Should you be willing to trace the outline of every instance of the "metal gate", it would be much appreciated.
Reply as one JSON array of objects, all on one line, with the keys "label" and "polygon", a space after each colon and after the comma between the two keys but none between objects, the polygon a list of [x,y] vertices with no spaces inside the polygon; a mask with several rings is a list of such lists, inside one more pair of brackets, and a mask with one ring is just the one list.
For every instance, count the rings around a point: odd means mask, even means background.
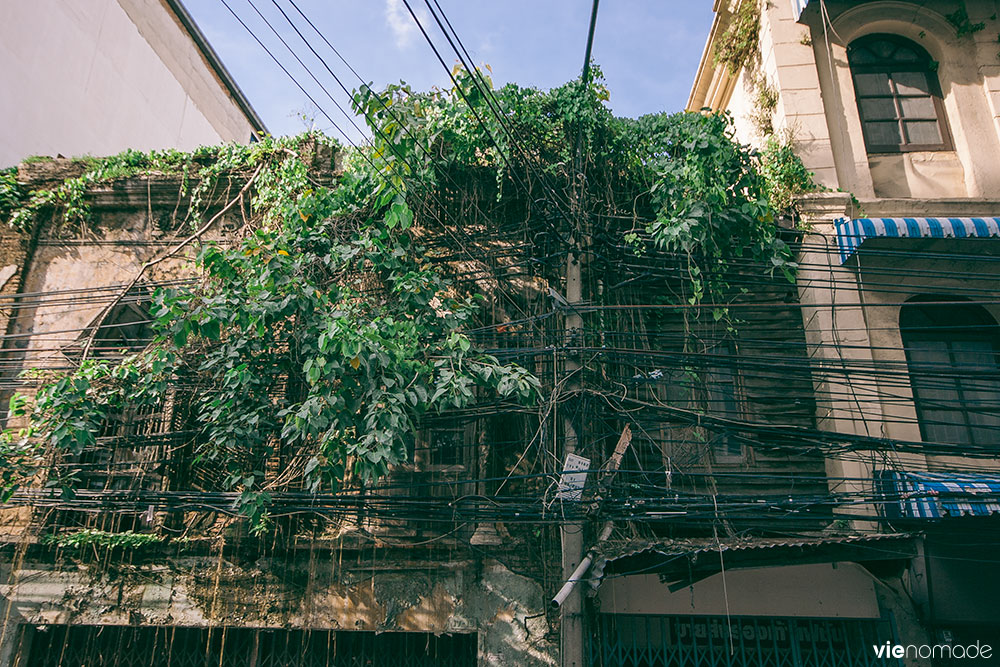
[{"label": "metal gate", "polygon": [[477,642],[475,634],[443,636],[421,633],[385,633],[314,630],[283,630],[232,628],[85,626],[52,625],[26,631],[22,653],[14,664],[20,667],[437,667],[474,667],[477,662]]},{"label": "metal gate", "polygon": [[895,639],[892,623],[887,620],[856,620],[756,617],[613,615],[603,614],[597,617],[597,632],[591,643],[591,664],[598,667],[896,667],[902,663],[896,659],[878,658],[873,647]]}]

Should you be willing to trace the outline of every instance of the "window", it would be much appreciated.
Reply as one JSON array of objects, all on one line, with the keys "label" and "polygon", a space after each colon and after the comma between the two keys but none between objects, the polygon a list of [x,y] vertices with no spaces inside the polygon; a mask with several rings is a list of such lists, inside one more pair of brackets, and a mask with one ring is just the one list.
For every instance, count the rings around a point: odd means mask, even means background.
[{"label": "window", "polygon": [[[168,441],[169,418],[162,405],[130,405],[112,412],[94,434],[96,443],[75,455],[68,455],[60,463],[78,491],[98,493],[109,492],[154,492],[162,490],[165,484],[166,464],[172,443]],[[112,359],[144,349],[153,338],[150,322],[150,297],[144,286],[138,286],[130,291],[99,320],[91,323],[75,342],[61,349],[66,356],[74,360],[81,358],[89,337],[93,334],[91,353],[96,358]],[[53,517],[57,525],[97,527],[103,529],[120,530],[149,528],[152,521],[152,508],[147,506],[134,512],[65,511]]]},{"label": "window", "polygon": [[750,453],[744,446],[744,439],[726,423],[717,423],[715,419],[736,422],[747,419],[747,403],[740,366],[738,345],[733,341],[722,341],[705,348],[703,353],[692,358],[698,360],[689,364],[679,363],[673,368],[659,368],[637,374],[631,379],[634,384],[648,386],[647,400],[652,403],[685,410],[691,420],[698,422],[697,415],[703,415],[711,418],[702,423],[663,423],[661,432],[655,436],[651,427],[644,429],[647,435],[636,433],[632,445],[637,463],[644,472],[658,472],[664,470],[670,460],[679,469],[709,460],[716,464],[743,465]]},{"label": "window", "polygon": [[847,50],[866,147],[869,153],[889,153],[913,151],[951,150],[950,137],[946,123],[938,80],[935,73],[936,65],[925,51],[910,41],[891,35],[870,35],[853,42]]},{"label": "window", "polygon": [[102,358],[113,358],[143,350],[153,339],[151,312],[152,301],[148,289],[142,285],[137,285],[128,292],[98,320],[92,321],[74,342],[61,348],[64,355],[76,361],[81,357],[91,335],[93,335],[90,352],[92,356]]},{"label": "window", "polygon": [[995,446],[1000,439],[1000,328],[990,314],[979,305],[956,303],[956,298],[952,297],[947,300],[924,298],[910,301],[901,308],[900,329],[905,350],[917,416],[923,440],[931,442]]},{"label": "window", "polygon": [[[705,374],[706,413],[710,415],[731,420],[739,420],[743,418],[743,405],[735,350],[733,346],[724,346],[721,352],[716,352],[718,359],[711,369]],[[744,451],[742,441],[736,435],[724,430],[708,431],[707,437],[716,463],[742,463],[744,459]]]}]

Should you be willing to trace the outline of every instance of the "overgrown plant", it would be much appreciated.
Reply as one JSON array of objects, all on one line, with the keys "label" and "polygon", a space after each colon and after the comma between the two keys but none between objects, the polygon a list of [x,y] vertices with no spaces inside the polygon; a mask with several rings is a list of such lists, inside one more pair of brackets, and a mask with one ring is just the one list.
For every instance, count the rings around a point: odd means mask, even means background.
[{"label": "overgrown plant", "polygon": [[735,13],[729,26],[716,42],[713,54],[714,63],[724,65],[733,76],[737,76],[742,69],[752,63],[757,55],[760,27],[760,8],[758,0],[743,0]]},{"label": "overgrown plant", "polygon": [[[770,186],[756,153],[735,141],[728,115],[656,114],[632,120],[612,116],[598,70],[589,86],[578,80],[547,92],[509,85],[495,91],[484,73],[456,69],[454,88],[417,93],[404,84],[358,91],[353,102],[372,128],[372,147],[347,153],[344,171],[330,187],[313,182],[301,145],[328,141],[313,134],[302,140],[269,138],[251,146],[202,149],[190,155],[129,153],[92,165],[82,178],[31,196],[13,215],[23,225],[45,205],[59,204],[68,218],[85,222],[86,188],[108,179],[167,169],[194,179],[191,220],[197,235],[206,216],[205,184],[226,173],[253,192],[252,218],[236,244],[203,243],[194,265],[203,279],[194,287],[159,289],[153,296],[155,340],[145,351],[119,359],[85,359],[72,373],[46,376],[34,399],[15,398],[11,414],[28,418],[29,428],[2,441],[12,456],[3,481],[8,490],[26,482],[47,451],[71,455],[95,445],[99,426],[122,411],[171,402],[191,402],[199,463],[224,472],[222,486],[239,494],[238,508],[265,526],[275,482],[264,470],[278,452],[293,452],[280,479],[299,480],[312,492],[335,490],[349,473],[370,482],[404,460],[422,414],[472,405],[473,400],[533,402],[540,382],[524,368],[495,359],[474,348],[465,330],[481,318],[478,293],[449,278],[449,270],[423,245],[428,238],[449,238],[474,225],[490,230],[515,215],[559,254],[573,235],[598,233],[615,245],[631,233],[684,259],[683,300],[724,302],[729,287],[718,278],[736,258],[755,259],[762,272],[794,272],[791,253],[778,234]],[[47,482],[70,496],[75,485],[71,473]]]},{"label": "overgrown plant", "polygon": [[7,219],[14,211],[20,207],[23,199],[23,194],[17,182],[17,168],[0,169],[0,221]]},{"label": "overgrown plant", "polygon": [[[81,175],[65,179],[55,187],[26,192],[16,182],[17,168],[4,171],[0,176],[0,220],[6,218],[9,226],[26,231],[42,210],[48,208],[57,211],[57,220],[62,224],[89,224],[91,220],[86,194],[89,189],[98,184],[143,175],[175,175],[181,178],[180,195],[190,197],[189,214],[197,215],[203,211],[203,199],[217,185],[219,176],[229,175],[258,161],[276,147],[273,143],[266,142],[243,146],[234,144],[201,147],[191,152],[168,149],[145,152],[129,149],[119,154],[104,158],[82,157],[70,161],[83,167]],[[52,159],[45,157],[32,157],[24,163],[42,162]]]},{"label": "overgrown plant", "polygon": [[775,131],[773,121],[779,98],[779,91],[769,83],[765,75],[759,72],[757,76],[752,77],[753,101],[753,108],[749,117],[760,137],[771,137]]},{"label": "overgrown plant", "polygon": [[968,15],[967,11],[964,7],[960,7],[955,11],[945,15],[946,20],[955,28],[957,38],[961,39],[965,37],[973,35],[978,32],[984,30],[986,26],[986,22],[977,22],[973,23]]},{"label": "overgrown plant", "polygon": [[813,178],[813,173],[808,170],[794,149],[791,140],[780,140],[774,136],[770,136],[760,154],[760,165],[761,173],[765,181],[769,202],[773,209],[784,215],[792,216],[796,215],[795,206],[795,198],[799,195],[820,190]]},{"label": "overgrown plant", "polygon": [[752,258],[773,271],[780,270],[792,281],[795,269],[790,249],[779,236],[775,210],[770,201],[768,184],[760,170],[757,155],[733,139],[731,119],[726,115],[683,114],[672,116],[645,116],[634,123],[635,142],[650,154],[645,167],[655,174],[650,193],[655,217],[646,228],[654,244],[686,257],[690,303],[698,303],[707,295],[721,301],[728,286],[721,279],[731,261],[738,258]]},{"label": "overgrown plant", "polygon": [[[538,382],[525,370],[474,351],[460,329],[476,308],[475,298],[456,295],[440,272],[421,261],[422,253],[409,234],[414,220],[402,188],[362,170],[346,173],[334,188],[314,186],[293,142],[269,140],[249,149],[226,149],[237,157],[226,168],[246,172],[259,167],[254,203],[257,227],[235,246],[206,243],[195,263],[203,278],[200,288],[158,290],[154,296],[155,341],[147,350],[122,360],[86,359],[74,373],[53,379],[39,390],[32,405],[18,398],[13,415],[30,411],[31,431],[15,442],[41,438],[53,451],[76,454],[93,445],[101,424],[122,410],[161,404],[178,383],[193,383],[200,459],[214,462],[226,471],[225,487],[241,492],[240,507],[260,521],[270,500],[263,488],[263,462],[281,445],[302,451],[299,464],[309,490],[336,489],[349,463],[362,479],[373,480],[404,459],[420,413],[464,405],[473,400],[477,386],[503,397],[530,400]],[[71,495],[73,479],[56,480]]]},{"label": "overgrown plant", "polygon": [[66,549],[77,550],[89,547],[96,547],[130,549],[135,549],[145,546],[162,542],[163,538],[159,535],[148,533],[137,533],[133,531],[113,532],[90,529],[83,529],[70,533],[50,534],[44,536],[41,540],[43,544],[56,546]]}]

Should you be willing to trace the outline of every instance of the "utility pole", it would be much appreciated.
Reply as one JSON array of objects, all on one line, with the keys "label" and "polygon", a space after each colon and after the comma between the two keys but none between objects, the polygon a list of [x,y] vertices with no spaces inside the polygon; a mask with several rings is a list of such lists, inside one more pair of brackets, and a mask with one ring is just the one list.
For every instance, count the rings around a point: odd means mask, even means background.
[{"label": "utility pole", "polygon": [[[584,238],[587,227],[584,223],[584,194],[585,190],[584,159],[582,151],[582,131],[578,130],[570,222],[573,227],[570,237],[565,269],[565,297],[568,303],[564,317],[564,345],[578,347],[583,328],[583,319],[576,307],[583,299],[582,261],[588,239]],[[560,606],[560,654],[562,667],[585,667],[583,601],[582,586],[576,584]],[[561,531],[562,568],[564,580],[569,580],[574,574],[584,557],[583,533],[584,525],[583,521],[563,524]],[[563,410],[563,460],[577,451],[579,442],[578,424],[574,423],[574,417],[579,411]],[[567,377],[566,388],[570,395],[578,398],[582,387],[580,380],[581,363],[578,353],[572,352],[565,355],[564,368]],[[590,22],[582,76],[582,94],[586,96],[589,85],[591,57],[599,0],[594,0]]]}]

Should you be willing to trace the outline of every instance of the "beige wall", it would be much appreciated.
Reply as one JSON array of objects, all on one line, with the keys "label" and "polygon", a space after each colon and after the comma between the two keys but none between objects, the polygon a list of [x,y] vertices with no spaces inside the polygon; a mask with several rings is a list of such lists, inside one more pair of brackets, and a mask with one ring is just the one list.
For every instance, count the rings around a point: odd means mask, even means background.
[{"label": "beige wall", "polygon": [[[694,85],[689,108],[726,109],[735,115],[738,136],[747,143],[760,143],[748,119],[755,110],[747,71],[734,80],[723,68],[712,65],[713,42],[720,37],[740,2],[759,2],[761,10],[760,48],[755,70],[780,92],[773,120],[777,132],[792,137],[797,152],[822,185],[844,191],[810,194],[799,200],[802,219],[808,228],[797,281],[817,397],[817,426],[825,430],[870,437],[920,441],[908,380],[890,382],[883,371],[905,365],[898,328],[899,303],[919,293],[969,288],[996,289],[998,275],[990,262],[972,263],[966,255],[977,253],[974,242],[951,242],[942,253],[962,253],[962,265],[943,257],[931,265],[922,259],[918,275],[906,274],[913,260],[901,255],[892,261],[840,264],[833,224],[839,218],[921,216],[992,216],[1000,214],[1000,65],[999,23],[994,2],[987,0],[945,0],[933,3],[897,0],[825,0],[826,18],[814,0],[796,22],[789,3],[758,0],[727,0],[716,4],[717,17]],[[869,156],[864,143],[846,47],[856,39],[875,32],[896,34],[920,44],[935,61],[954,150]],[[873,453],[860,452],[828,459],[827,470],[831,478],[871,479]],[[972,23],[983,22],[983,30],[960,37],[945,15],[964,7]],[[830,480],[832,491],[871,493],[871,483]],[[913,455],[900,462],[914,469],[934,468],[947,462]],[[895,248],[915,248],[920,240],[894,240]],[[957,271],[965,277],[961,280],[934,279]]]},{"label": "beige wall", "polygon": [[[873,200],[861,203],[865,214],[855,211],[848,195],[840,193],[816,193],[800,199],[804,219],[809,225],[797,280],[817,399],[817,424],[820,429],[854,435],[921,442],[899,327],[900,304],[915,296],[926,294],[973,294],[988,300],[1000,290],[1000,269],[996,265],[992,240],[958,239],[866,239],[864,249],[888,249],[898,252],[885,255],[860,253],[841,265],[835,234],[835,220],[842,218],[873,217],[952,217],[993,215],[1000,210],[999,200]],[[832,457],[827,462],[831,491],[873,494],[872,463],[901,465],[911,470],[933,470],[970,464],[965,458],[864,451]],[[975,466],[1000,467],[1000,461],[976,459]],[[852,506],[849,512],[875,514],[875,508]],[[985,307],[1000,322],[1000,307],[989,303]],[[930,254],[916,259],[906,256],[905,250]],[[838,479],[866,480],[845,482]]]},{"label": "beige wall", "polygon": [[[780,93],[773,123],[780,136],[790,136],[806,166],[815,173],[819,184],[853,193],[858,199],[899,198],[929,199],[995,197],[1000,191],[1000,165],[994,157],[1000,152],[1000,46],[997,42],[1000,23],[993,0],[955,0],[930,3],[907,0],[826,0],[828,20],[824,20],[816,1],[795,21],[790,2],[761,2],[760,55],[755,67]],[[937,63],[947,122],[955,150],[885,155],[867,155],[847,57],[847,46],[856,39],[872,33],[894,33],[918,43]],[[746,84],[753,77],[744,72],[733,82],[724,68],[712,66],[713,39],[718,38],[740,0],[718,3],[716,28],[709,42],[688,108],[726,109],[735,115],[738,136],[748,143],[760,143],[749,119],[754,110],[754,93]],[[983,30],[959,37],[945,15],[964,7],[973,23],[984,22]]]},{"label": "beige wall", "polygon": [[878,618],[880,613],[872,578],[856,563],[816,564],[728,571],[725,575],[717,574],[673,593],[653,574],[614,578],[602,583],[599,594],[601,612],[620,614],[669,614],[779,616],[834,618]]},{"label": "beige wall", "polygon": [[253,128],[188,34],[162,0],[33,0],[0,2],[0,123],[0,167],[13,165],[29,155],[110,155],[128,148],[145,150],[171,147],[189,150],[201,145],[232,141],[247,142]]}]

